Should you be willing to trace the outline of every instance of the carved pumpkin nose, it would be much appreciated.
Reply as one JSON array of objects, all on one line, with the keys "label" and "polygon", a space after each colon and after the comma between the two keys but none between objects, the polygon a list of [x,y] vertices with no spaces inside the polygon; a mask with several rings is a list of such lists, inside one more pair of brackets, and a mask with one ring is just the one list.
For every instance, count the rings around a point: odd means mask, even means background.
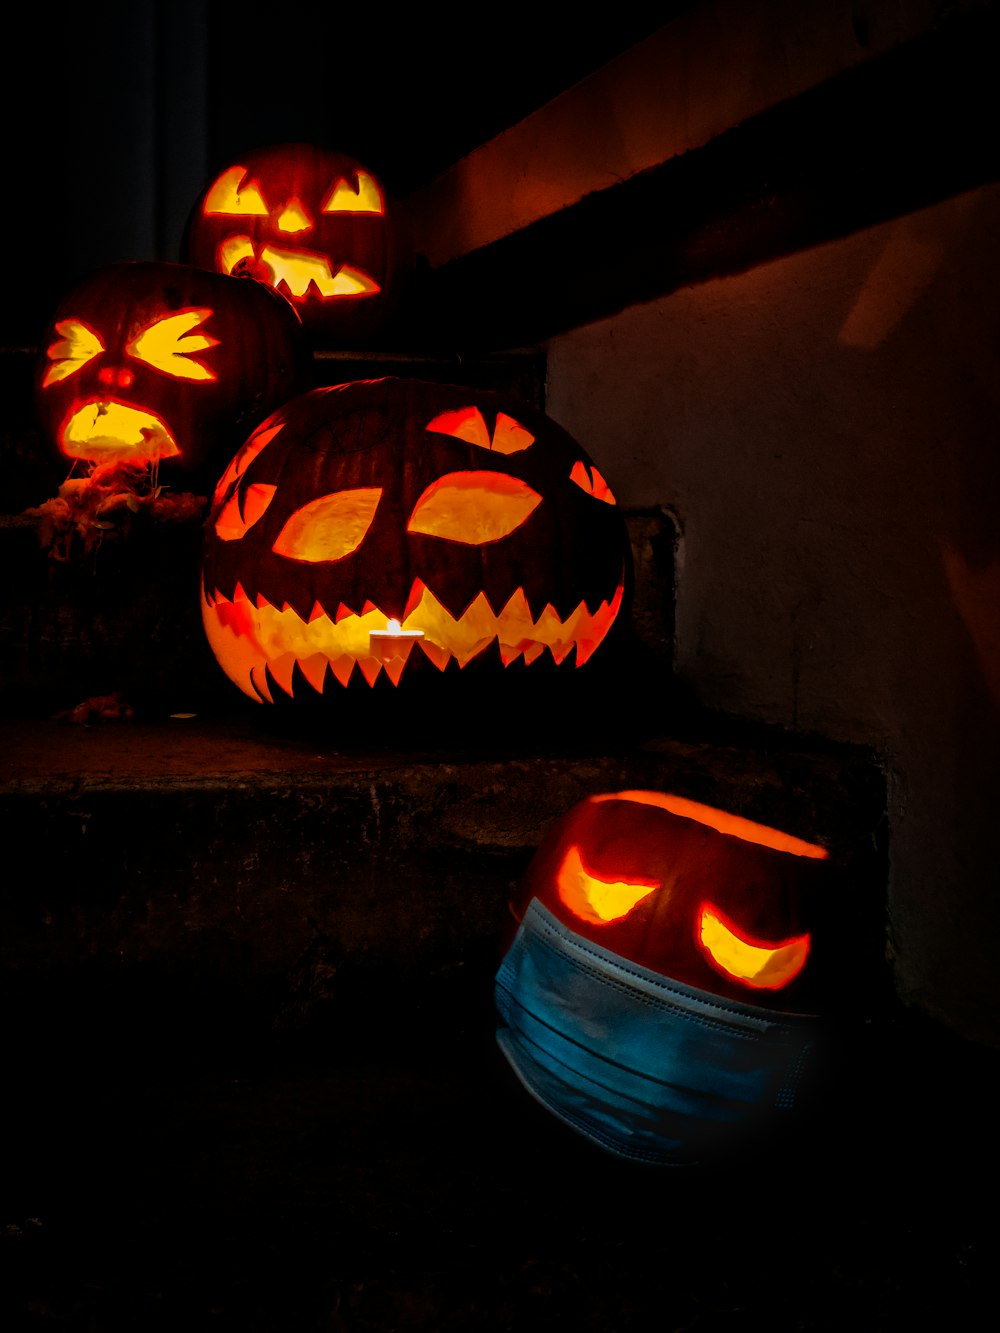
[{"label": "carved pumpkin nose", "polygon": [[132,371],[122,367],[103,367],[98,374],[98,379],[101,384],[109,387],[114,386],[122,388],[129,388],[133,383],[135,378]]},{"label": "carved pumpkin nose", "polygon": [[310,230],[313,226],[313,220],[299,198],[291,197],[278,217],[277,226],[281,232],[295,234]]}]

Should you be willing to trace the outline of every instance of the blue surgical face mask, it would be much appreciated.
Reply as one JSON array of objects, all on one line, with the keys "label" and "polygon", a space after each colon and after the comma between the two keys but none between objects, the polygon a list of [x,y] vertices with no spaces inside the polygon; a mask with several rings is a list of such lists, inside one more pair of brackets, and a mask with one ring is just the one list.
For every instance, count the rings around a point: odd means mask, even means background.
[{"label": "blue surgical face mask", "polygon": [[623,959],[572,931],[536,900],[532,900],[496,976],[499,1046],[524,1086],[549,1111],[612,1154],[650,1165],[694,1165],[734,1148],[739,1141],[794,1111],[815,1053],[819,1024],[813,1016],[789,1014],[731,1001],[675,981]]}]

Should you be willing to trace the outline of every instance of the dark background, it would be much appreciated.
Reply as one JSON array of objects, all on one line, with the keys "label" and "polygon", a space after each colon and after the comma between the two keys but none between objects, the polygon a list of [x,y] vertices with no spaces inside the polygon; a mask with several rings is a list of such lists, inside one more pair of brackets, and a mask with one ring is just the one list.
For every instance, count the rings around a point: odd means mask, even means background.
[{"label": "dark background", "polygon": [[206,0],[114,0],[81,8],[63,4],[21,13],[16,37],[7,41],[9,72],[3,94],[8,155],[4,220],[8,276],[0,336],[7,345],[34,345],[58,301],[92,268],[126,259],[176,259],[186,214],[205,182],[237,153],[265,144],[307,138],[353,155],[374,170],[397,198],[407,194],[691,5],[618,3],[603,13],[517,3],[491,9],[351,8],[318,0],[277,0],[272,4],[224,4]]}]

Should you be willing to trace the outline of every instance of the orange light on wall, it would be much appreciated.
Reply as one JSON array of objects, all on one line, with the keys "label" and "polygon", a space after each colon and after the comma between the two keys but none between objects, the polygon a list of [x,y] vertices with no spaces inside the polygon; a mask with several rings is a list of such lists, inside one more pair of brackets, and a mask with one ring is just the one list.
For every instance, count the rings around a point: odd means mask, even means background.
[{"label": "orange light on wall", "polygon": [[276,289],[295,307],[312,339],[320,345],[347,346],[364,343],[383,331],[399,311],[414,265],[413,246],[403,211],[373,172],[350,156],[308,143],[290,143],[259,148],[222,169],[196,200],[186,225],[180,253],[187,262],[219,272],[248,275]]},{"label": "orange light on wall", "polygon": [[396,686],[414,673],[489,672],[498,677],[515,664],[524,671],[542,660],[571,672],[598,651],[621,610],[632,554],[624,521],[604,480],[597,494],[578,480],[583,465],[589,480],[600,475],[575,441],[544,413],[496,392],[389,377],[310,391],[275,411],[237,454],[216,488],[204,546],[202,611],[206,634],[221,667],[248,697],[262,703],[335,695],[354,681],[373,686],[382,676]]}]

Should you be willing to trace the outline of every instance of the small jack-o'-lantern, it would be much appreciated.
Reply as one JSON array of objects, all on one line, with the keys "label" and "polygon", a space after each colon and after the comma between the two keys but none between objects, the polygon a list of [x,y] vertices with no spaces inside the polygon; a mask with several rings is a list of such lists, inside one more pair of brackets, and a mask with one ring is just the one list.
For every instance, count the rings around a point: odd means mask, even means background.
[{"label": "small jack-o'-lantern", "polygon": [[673,794],[641,790],[592,795],[551,826],[532,860],[511,911],[516,925],[497,976],[498,1042],[517,1074],[541,1102],[583,1134],[618,1155],[658,1164],[688,1163],[735,1145],[736,1140],[797,1106],[816,1050],[823,988],[815,962],[815,930],[829,866],[824,847]]},{"label": "small jack-o'-lantern", "polygon": [[43,342],[35,379],[35,406],[44,433],[62,454],[91,467],[108,464],[168,465],[190,473],[210,467],[212,481],[253,426],[304,386],[309,354],[300,322],[288,305],[263,286],[180,264],[130,261],[103,267],[79,284],[58,306]]},{"label": "small jack-o'-lantern", "polygon": [[315,343],[333,346],[362,344],[384,329],[398,312],[414,262],[409,230],[400,206],[372,172],[349,155],[304,142],[270,146],[249,152],[222,170],[200,195],[189,216],[180,252],[188,262],[229,274],[246,273],[275,288],[293,304]]},{"label": "small jack-o'-lantern", "polygon": [[217,486],[208,522],[203,568],[203,620],[210,645],[227,675],[253,700],[267,702],[338,697],[345,686],[392,688],[413,677],[522,670],[531,674],[582,667],[601,646],[620,611],[632,562],[627,530],[608,486],[575,440],[546,414],[503,393],[391,377],[311,390],[272,413],[237,454]]}]

